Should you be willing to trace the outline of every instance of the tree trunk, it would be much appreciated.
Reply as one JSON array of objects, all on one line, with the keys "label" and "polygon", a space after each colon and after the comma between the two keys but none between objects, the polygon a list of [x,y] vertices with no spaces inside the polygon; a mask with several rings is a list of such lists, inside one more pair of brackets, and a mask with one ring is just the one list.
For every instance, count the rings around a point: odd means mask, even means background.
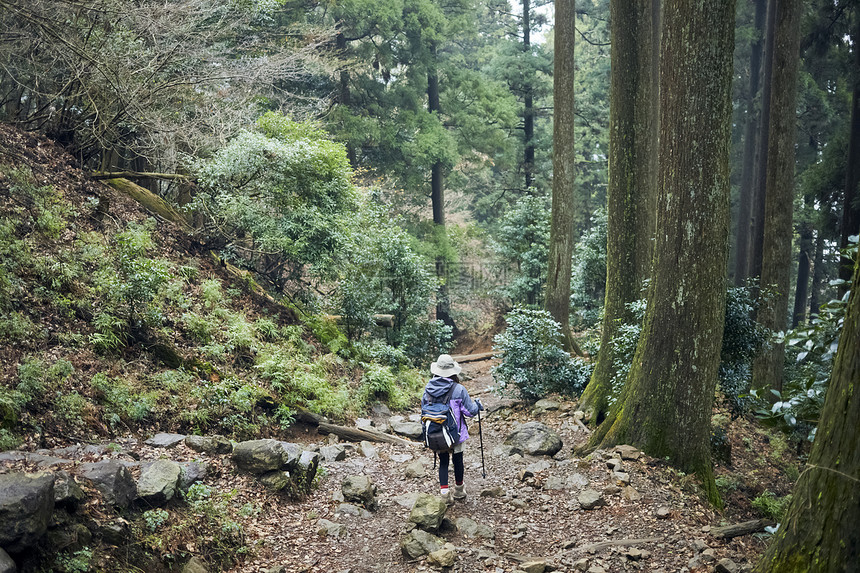
[{"label": "tree trunk", "polygon": [[661,49],[659,168],[659,210],[653,272],[642,332],[625,389],[606,420],[592,435],[589,447],[606,447],[627,442],[658,458],[668,457],[678,468],[701,477],[711,502],[721,503],[714,483],[709,444],[709,427],[718,369],[724,320],[729,224],[729,149],[730,141],[732,52],[734,29],[734,3],[667,0],[664,4]]},{"label": "tree trunk", "polygon": [[796,328],[801,323],[806,321],[806,306],[809,290],[810,253],[813,247],[812,236],[812,229],[808,222],[804,222],[800,227],[799,232],[799,249],[797,273],[795,296],[792,318],[792,328]]},{"label": "tree trunk", "polygon": [[534,142],[534,109],[533,98],[534,76],[531,66],[530,17],[530,0],[523,0],[523,50],[527,60],[526,68],[528,75],[524,83],[524,164],[525,188],[529,189],[534,184],[534,174],[535,149]]},{"label": "tree trunk", "polygon": [[821,305],[820,300],[824,279],[824,268],[823,264],[824,250],[824,233],[818,229],[815,244],[815,249],[813,261],[813,275],[810,289],[809,312],[810,318],[819,315]]},{"label": "tree trunk", "polygon": [[553,172],[551,222],[546,300],[546,308],[560,325],[566,351],[571,351],[574,346],[569,324],[570,298],[570,284],[574,238],[574,213],[575,209],[574,192],[575,168],[574,140],[574,49],[575,27],[575,0],[556,0],[554,7],[555,13],[555,47],[553,89],[554,120],[553,125]]},{"label": "tree trunk", "polygon": [[592,377],[581,398],[579,409],[589,412],[591,420],[600,423],[606,415],[613,390],[611,382],[614,373],[615,349],[612,341],[622,323],[631,323],[634,317],[625,305],[640,298],[641,285],[649,267],[654,224],[647,224],[655,218],[656,178],[657,108],[651,104],[656,97],[652,77],[652,61],[655,55],[652,49],[652,38],[655,34],[652,9],[649,3],[612,0],[610,21],[612,37],[610,103],[609,182],[607,193],[607,227],[606,286],[600,348]]},{"label": "tree trunk", "polygon": [[[796,129],[796,98],[799,58],[801,0],[779,0],[775,13],[775,32],[771,99],[770,130],[768,155],[762,266],[760,288],[768,290],[768,296],[763,298],[757,314],[757,322],[773,332],[784,332],[786,327],[791,268],[792,217],[793,213]],[[752,387],[760,389],[767,388],[782,390],[784,353],[784,344],[773,343],[759,353],[753,364]]]},{"label": "tree trunk", "polygon": [[775,21],[777,0],[768,0],[764,56],[761,79],[761,112],[759,118],[759,135],[757,139],[756,158],[753,181],[753,195],[752,218],[749,252],[749,265],[747,277],[755,279],[761,277],[765,208],[765,198],[767,183],[767,170],[770,132],[771,110],[772,74],[774,55]]},{"label": "tree trunk", "polygon": [[822,573],[855,571],[860,550],[860,502],[860,434],[856,431],[860,420],[860,394],[855,388],[860,377],[860,259],[854,265],[853,283],[846,316],[819,426],[806,468],[797,481],[785,519],[755,570],[759,573]]},{"label": "tree trunk", "polygon": [[735,246],[734,285],[743,286],[748,278],[750,238],[752,217],[751,212],[753,192],[753,177],[755,161],[757,128],[759,121],[758,99],[761,74],[761,64],[763,40],[761,36],[766,14],[766,0],[755,0],[754,28],[756,36],[752,43],[750,61],[749,91],[746,104],[747,105],[740,190]]},{"label": "tree trunk", "polygon": [[[860,234],[860,192],[858,188],[860,184],[860,50],[857,45],[860,40],[860,9],[855,9],[854,19],[855,25],[851,40],[854,47],[854,85],[850,123],[850,131],[843,205],[843,212],[841,229],[840,248],[845,249],[849,244],[849,236]],[[851,258],[841,257],[840,262],[839,277],[846,281],[850,280],[852,268]],[[840,286],[840,295],[844,293],[848,284]]]}]

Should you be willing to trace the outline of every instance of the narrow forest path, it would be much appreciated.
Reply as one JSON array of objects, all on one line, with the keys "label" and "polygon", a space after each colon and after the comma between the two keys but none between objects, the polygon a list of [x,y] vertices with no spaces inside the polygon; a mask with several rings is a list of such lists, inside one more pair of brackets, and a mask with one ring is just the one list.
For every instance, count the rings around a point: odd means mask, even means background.
[{"label": "narrow forest path", "polygon": [[[489,360],[464,364],[465,384],[472,395],[480,396],[487,409],[482,422],[487,478],[482,477],[477,420],[472,422],[465,450],[467,500],[453,504],[446,514],[452,524],[464,516],[492,530],[492,538],[473,536],[454,527],[443,528],[439,535],[456,547],[457,560],[449,571],[491,571],[495,573],[542,570],[540,563],[546,563],[546,571],[687,571],[742,570],[761,550],[764,542],[752,537],[721,540],[709,534],[711,528],[720,524],[719,516],[702,501],[695,484],[660,461],[645,457],[623,461],[622,470],[629,475],[630,488],[621,488],[606,462],[615,455],[600,451],[584,459],[572,457],[571,446],[585,439],[585,432],[573,421],[573,403],[558,401],[558,408],[540,412],[486,390],[492,383]],[[435,569],[422,558],[409,561],[402,556],[399,541],[405,533],[411,505],[418,493],[438,493],[438,484],[431,456],[422,448],[373,443],[373,451],[357,448],[343,461],[323,463],[326,469],[318,490],[302,502],[288,502],[265,492],[249,478],[226,471],[223,478],[248,480],[238,491],[262,509],[247,532],[256,543],[256,556],[233,570],[268,572],[324,571],[357,573],[429,571]],[[535,420],[546,424],[560,435],[565,445],[555,457],[509,456],[503,441],[517,424]],[[343,478],[353,475],[367,475],[378,487],[379,508],[373,512],[343,511],[339,497]],[[321,518],[343,525],[347,531],[344,537],[320,536],[318,522]],[[582,508],[578,496],[586,489],[596,490],[605,504],[589,511]],[[424,476],[407,478],[407,467],[419,459],[424,467]],[[309,441],[320,438],[308,433]]]}]

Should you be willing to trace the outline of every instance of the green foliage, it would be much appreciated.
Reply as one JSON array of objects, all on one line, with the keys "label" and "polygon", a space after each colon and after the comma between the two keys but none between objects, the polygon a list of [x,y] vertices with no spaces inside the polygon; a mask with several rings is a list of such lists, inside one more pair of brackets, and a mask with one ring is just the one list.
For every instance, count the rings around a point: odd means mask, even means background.
[{"label": "green foliage", "polygon": [[157,508],[156,509],[146,510],[142,515],[146,528],[153,532],[157,531],[168,520],[169,516],[168,512],[163,509]]},{"label": "green foliage", "polygon": [[249,439],[258,433],[261,426],[268,421],[265,416],[257,412],[257,402],[269,394],[265,389],[251,381],[244,381],[234,376],[228,376],[216,381],[198,380],[191,390],[191,396],[195,403],[195,407],[184,411],[180,414],[183,420],[201,426],[215,426],[223,433],[242,439]]},{"label": "green foliage", "polygon": [[[350,180],[351,171],[343,145],[322,137],[322,132],[314,126],[296,123],[278,114],[268,113],[261,118],[257,132],[242,132],[209,160],[195,163],[194,169],[203,192],[197,195],[194,205],[199,211],[208,215],[214,224],[213,231],[225,245],[227,253],[252,265],[261,264],[260,268],[276,285],[283,285],[285,277],[300,278],[306,265],[317,276],[330,276],[343,256],[345,244],[351,232],[350,215],[356,208],[356,194]],[[265,265],[259,253],[265,253]]]},{"label": "green foliage", "polygon": [[13,450],[19,447],[24,442],[21,438],[11,431],[4,428],[0,428],[0,452],[9,450]]},{"label": "green foliage", "polygon": [[509,393],[516,392],[525,400],[536,400],[554,392],[570,395],[581,392],[590,377],[591,366],[579,360],[572,359],[561,347],[560,328],[547,311],[516,308],[506,316],[507,330],[495,337],[495,352],[501,357],[501,363],[492,370],[501,390]]},{"label": "green foliage", "polygon": [[751,501],[751,505],[764,517],[772,519],[778,523],[782,522],[792,498],[791,494],[782,497],[778,497],[772,492],[765,490],[762,494],[758,496]]},{"label": "green foliage", "polygon": [[748,395],[752,363],[756,355],[767,342],[769,332],[754,320],[753,314],[758,305],[754,299],[750,286],[729,288],[727,293],[724,330],[719,371],[719,385],[733,413],[737,415],[748,410],[750,405]]},{"label": "green foliage", "polygon": [[55,401],[55,409],[63,420],[64,420],[71,426],[75,428],[81,428],[84,424],[84,414],[88,405],[87,400],[77,392],[73,392],[69,394],[60,394]]},{"label": "green foliage", "polygon": [[547,198],[532,193],[523,197],[509,209],[502,219],[499,229],[492,247],[505,269],[516,268],[515,274],[507,283],[499,288],[500,293],[511,300],[516,305],[524,305],[533,306],[541,304],[543,288],[546,280],[549,234],[549,220],[550,212]]},{"label": "green foliage", "polygon": [[308,360],[289,351],[274,348],[259,357],[256,367],[263,379],[268,381],[272,388],[278,395],[281,402],[289,406],[300,405],[335,418],[343,418],[349,413],[355,413],[360,405],[351,394],[344,380],[338,380],[335,372],[342,368],[342,361],[334,355],[323,356],[315,361]]},{"label": "green foliage", "polygon": [[369,405],[376,401],[383,401],[396,410],[409,408],[415,404],[423,389],[424,381],[416,370],[405,370],[395,373],[390,367],[373,364],[367,364],[358,390],[358,397],[363,403]]},{"label": "green foliage", "polygon": [[130,382],[121,378],[111,378],[103,373],[97,373],[91,378],[90,385],[98,400],[104,407],[104,419],[112,428],[122,424],[139,423],[152,415],[156,407],[158,396],[157,392],[151,391],[142,391],[132,386]]},{"label": "green foliage", "polygon": [[611,380],[611,391],[608,402],[613,405],[620,395],[628,376],[641,332],[641,327],[646,308],[645,300],[637,300],[625,305],[635,321],[631,324],[626,323],[619,325],[616,335],[610,342],[615,348],[613,366],[613,374]]},{"label": "green foliage", "polygon": [[93,552],[88,546],[71,553],[66,552],[58,553],[54,561],[58,571],[65,573],[85,573],[90,571],[93,557]]},{"label": "green foliage", "polygon": [[604,209],[599,209],[592,215],[592,225],[582,236],[574,249],[571,282],[571,295],[570,299],[572,323],[580,327],[589,328],[595,326],[600,320],[605,290],[606,277],[607,215]]},{"label": "green foliage", "polygon": [[42,401],[46,396],[74,373],[74,367],[68,360],[60,359],[49,366],[41,359],[34,357],[29,357],[18,366],[18,382],[17,389],[22,405]]}]

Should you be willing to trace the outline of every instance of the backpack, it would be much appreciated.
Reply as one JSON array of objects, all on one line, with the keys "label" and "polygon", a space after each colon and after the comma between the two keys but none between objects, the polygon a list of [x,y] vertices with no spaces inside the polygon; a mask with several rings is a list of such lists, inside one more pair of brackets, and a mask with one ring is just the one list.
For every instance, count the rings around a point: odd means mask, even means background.
[{"label": "backpack", "polygon": [[427,448],[435,452],[449,452],[460,442],[459,430],[449,403],[456,384],[455,382],[445,395],[438,399],[428,395],[430,402],[422,406],[421,414],[422,432],[422,440]]}]

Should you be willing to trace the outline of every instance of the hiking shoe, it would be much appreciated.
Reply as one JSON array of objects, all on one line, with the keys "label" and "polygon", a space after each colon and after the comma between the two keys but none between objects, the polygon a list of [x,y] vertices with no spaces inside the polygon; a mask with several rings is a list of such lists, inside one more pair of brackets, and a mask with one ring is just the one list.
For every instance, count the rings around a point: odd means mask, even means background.
[{"label": "hiking shoe", "polygon": [[464,488],[464,485],[455,485],[453,489],[452,497],[457,500],[461,500],[466,499],[467,495]]}]

